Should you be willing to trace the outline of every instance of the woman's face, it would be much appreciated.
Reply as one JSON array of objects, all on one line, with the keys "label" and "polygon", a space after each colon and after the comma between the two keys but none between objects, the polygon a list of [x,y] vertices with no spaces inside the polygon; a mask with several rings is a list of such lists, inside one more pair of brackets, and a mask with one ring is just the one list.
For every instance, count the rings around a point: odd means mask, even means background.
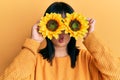
[{"label": "woman's face", "polygon": [[[64,30],[62,33],[63,34],[60,34],[58,39],[53,38],[52,41],[54,45],[54,46],[63,47],[67,46],[68,42],[69,44],[70,39],[70,35],[69,34],[65,34]],[[67,14],[63,13],[61,14],[62,18],[65,18],[67,16],[65,15]]]}]

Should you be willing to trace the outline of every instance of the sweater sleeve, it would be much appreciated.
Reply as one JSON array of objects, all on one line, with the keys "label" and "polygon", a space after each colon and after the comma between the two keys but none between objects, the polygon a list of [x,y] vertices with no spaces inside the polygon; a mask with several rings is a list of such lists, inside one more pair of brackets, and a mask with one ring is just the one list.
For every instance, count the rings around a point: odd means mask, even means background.
[{"label": "sweater sleeve", "polygon": [[113,54],[110,49],[103,44],[100,39],[97,38],[94,33],[90,33],[92,34],[89,34],[85,40],[83,41],[85,42],[83,42],[87,49],[90,53],[93,59],[92,60],[94,64],[98,69],[101,73],[104,80],[120,80],[120,66],[119,68],[120,64],[120,60],[117,58],[115,58],[111,55]]},{"label": "sweater sleeve", "polygon": [[30,74],[33,72],[34,72],[36,61],[36,57],[35,53],[36,54],[39,47],[40,43],[39,43],[34,40],[30,39],[26,39],[25,43],[24,43],[21,51],[16,57],[13,61],[5,70],[0,76],[0,80],[27,80],[25,79],[29,78]]}]

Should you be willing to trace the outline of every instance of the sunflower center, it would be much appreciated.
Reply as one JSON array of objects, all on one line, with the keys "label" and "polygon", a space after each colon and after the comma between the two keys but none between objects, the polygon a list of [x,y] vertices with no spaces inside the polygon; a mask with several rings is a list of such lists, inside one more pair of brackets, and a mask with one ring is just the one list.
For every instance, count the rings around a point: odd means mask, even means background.
[{"label": "sunflower center", "polygon": [[55,20],[49,20],[46,25],[48,29],[48,30],[52,31],[56,31],[59,25],[57,21]]},{"label": "sunflower center", "polygon": [[77,20],[72,20],[69,25],[70,27],[73,31],[77,31],[80,30],[81,25],[79,21]]}]

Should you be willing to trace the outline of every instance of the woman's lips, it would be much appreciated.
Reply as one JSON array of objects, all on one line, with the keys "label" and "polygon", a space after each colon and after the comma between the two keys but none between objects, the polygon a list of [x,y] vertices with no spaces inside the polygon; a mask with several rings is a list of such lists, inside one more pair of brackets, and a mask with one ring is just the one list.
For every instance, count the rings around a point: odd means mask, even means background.
[{"label": "woman's lips", "polygon": [[59,41],[61,43],[63,43],[64,39],[64,35],[62,34],[60,35],[59,36],[58,42]]}]

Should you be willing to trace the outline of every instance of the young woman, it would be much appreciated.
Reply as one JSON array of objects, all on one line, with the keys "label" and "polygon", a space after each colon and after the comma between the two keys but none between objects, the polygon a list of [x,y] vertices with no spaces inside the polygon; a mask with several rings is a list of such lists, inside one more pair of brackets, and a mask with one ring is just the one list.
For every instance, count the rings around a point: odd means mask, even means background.
[{"label": "young woman", "polygon": [[[88,19],[89,25],[88,33],[84,36],[84,40],[83,43],[87,49],[88,50],[78,49],[76,46],[76,41],[74,37],[70,37],[70,35],[69,34],[65,34],[65,31],[64,31],[60,34],[58,39],[54,38],[51,40],[46,37],[45,39],[46,39],[47,44],[45,48],[41,50],[39,50],[39,47],[41,43],[44,39],[42,35],[38,31],[38,24],[35,24],[32,29],[32,34],[31,39],[27,39],[24,44],[20,53],[14,60],[11,64],[4,72],[0,77],[0,80],[120,80],[120,75],[119,60],[114,58],[110,55],[112,53],[105,46],[96,37],[93,31],[94,31],[95,20],[93,19]],[[64,18],[66,17],[66,13],[72,13],[75,11],[69,5],[63,2],[55,2],[49,6],[45,13],[53,13],[62,14],[60,15]]]}]

